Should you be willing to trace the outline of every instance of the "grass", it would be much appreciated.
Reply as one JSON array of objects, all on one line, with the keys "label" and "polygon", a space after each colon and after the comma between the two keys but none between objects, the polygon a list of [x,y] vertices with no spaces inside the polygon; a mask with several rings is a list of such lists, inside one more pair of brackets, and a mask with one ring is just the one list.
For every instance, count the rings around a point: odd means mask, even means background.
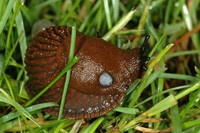
[{"label": "grass", "polygon": [[[77,132],[85,133],[100,132],[126,132],[130,133],[138,131],[149,132],[168,132],[181,133],[191,132],[195,133],[200,132],[200,31],[200,18],[199,14],[200,10],[200,0],[189,0],[185,1],[181,0],[141,0],[113,1],[101,0],[95,1],[87,0],[83,1],[57,0],[39,0],[41,1],[30,0],[22,4],[20,0],[11,0],[7,1],[0,1],[0,132],[53,132],[57,133],[64,132],[68,132],[72,133]],[[41,19],[48,19],[56,25],[65,25],[69,27],[76,25],[76,29],[89,36],[96,36],[96,31],[98,31],[104,40],[110,41],[118,47],[125,49],[137,47],[141,46],[144,36],[148,34],[151,36],[149,43],[149,56],[152,58],[148,64],[148,69],[141,79],[136,80],[127,91],[126,96],[121,104],[116,108],[103,116],[89,120],[80,120],[58,119],[40,111],[45,107],[56,106],[54,103],[47,103],[35,104],[29,98],[25,91],[24,86],[27,79],[24,62],[25,52],[31,39],[31,30],[34,23]]]}]

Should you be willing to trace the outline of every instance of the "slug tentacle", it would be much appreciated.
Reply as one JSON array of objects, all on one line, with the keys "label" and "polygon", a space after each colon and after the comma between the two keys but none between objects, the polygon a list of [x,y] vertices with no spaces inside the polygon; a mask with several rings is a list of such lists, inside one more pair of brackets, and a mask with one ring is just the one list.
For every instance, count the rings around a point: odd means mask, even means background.
[{"label": "slug tentacle", "polygon": [[144,53],[147,47],[148,41],[150,37],[150,35],[149,35],[145,36],[145,37],[142,47],[140,48],[142,53]]},{"label": "slug tentacle", "polygon": [[[146,71],[147,69],[146,62],[149,61],[150,61],[150,57],[146,56],[145,56],[142,54],[141,57],[141,63],[142,61],[141,69],[142,71]],[[143,44],[140,49],[141,51],[141,53],[143,53],[145,52],[147,47],[148,41],[150,37],[148,34],[147,37],[146,35],[143,43]]]},{"label": "slug tentacle", "polygon": [[[149,36],[146,37],[143,46],[140,48],[135,48],[132,50],[123,50],[116,47],[110,43],[99,38],[86,36],[79,32],[77,32],[74,54],[81,60],[71,68],[71,76],[64,109],[63,116],[71,119],[92,118],[103,115],[115,107],[121,102],[125,95],[125,92],[134,80],[140,77],[142,69],[145,69],[145,63],[150,58],[143,56]],[[71,29],[64,26],[52,26],[44,29],[35,35],[32,40],[29,47],[26,52],[26,56],[25,60],[26,66],[25,68],[29,79],[26,84],[26,89],[31,98],[35,96],[59,74],[63,68],[67,65],[71,38]],[[65,79],[65,74],[43,95],[39,99],[37,102],[54,102],[60,105]],[[57,116],[59,111],[59,107],[51,107],[44,110],[51,114]]]}]

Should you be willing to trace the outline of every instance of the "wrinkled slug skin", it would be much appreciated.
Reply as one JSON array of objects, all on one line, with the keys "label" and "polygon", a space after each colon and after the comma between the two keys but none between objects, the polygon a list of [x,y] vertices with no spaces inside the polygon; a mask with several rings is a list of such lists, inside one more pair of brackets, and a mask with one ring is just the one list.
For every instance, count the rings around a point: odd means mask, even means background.
[{"label": "wrinkled slug skin", "polygon": [[[70,83],[69,85],[63,116],[71,119],[92,118],[103,115],[118,105],[122,100],[125,95],[125,92],[134,80],[140,77],[141,67],[141,58],[142,54],[140,49],[136,48],[131,50],[123,50],[118,48],[112,44],[96,37],[88,37],[79,32],[77,32],[75,48],[75,55],[81,60],[72,67]],[[29,78],[25,87],[27,92],[31,98],[41,91],[46,85],[52,81],[67,64],[69,52],[71,35],[71,29],[64,26],[56,26],[54,27],[50,27],[38,33],[32,40],[29,47],[26,52],[26,56],[25,61],[27,74]],[[64,75],[37,101],[38,103],[45,102],[53,102],[60,104],[65,79]],[[102,86],[99,82],[99,77],[103,72],[109,73],[113,79],[113,84],[107,87]],[[59,107],[45,108],[45,111],[53,115],[57,116],[59,111]]]}]

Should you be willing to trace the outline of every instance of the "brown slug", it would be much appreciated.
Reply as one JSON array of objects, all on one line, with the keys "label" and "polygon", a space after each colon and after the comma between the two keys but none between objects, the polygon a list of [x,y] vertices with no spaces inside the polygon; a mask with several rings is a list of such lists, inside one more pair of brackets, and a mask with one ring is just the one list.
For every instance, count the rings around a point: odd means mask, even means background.
[{"label": "brown slug", "polygon": [[[110,43],[99,38],[86,36],[77,31],[77,33],[74,54],[81,60],[71,68],[71,76],[68,90],[64,109],[63,116],[71,119],[92,118],[103,115],[115,107],[121,102],[125,95],[125,92],[134,80],[140,77],[142,72],[145,67],[145,62],[149,59],[143,56],[144,48],[150,36],[145,37],[144,45],[140,48],[135,48],[131,50],[123,50],[118,48]],[[25,60],[26,66],[25,68],[29,79],[26,84],[26,89],[31,98],[41,91],[44,87],[54,79],[66,65],[68,61],[68,56],[70,45],[71,33],[71,29],[64,26],[52,26],[38,33],[32,40],[29,47],[26,52],[26,56]],[[53,102],[60,104],[62,95],[65,78],[63,75],[43,96],[41,96],[38,102]],[[57,116],[59,111],[59,107],[51,107],[44,110],[52,115]]]}]

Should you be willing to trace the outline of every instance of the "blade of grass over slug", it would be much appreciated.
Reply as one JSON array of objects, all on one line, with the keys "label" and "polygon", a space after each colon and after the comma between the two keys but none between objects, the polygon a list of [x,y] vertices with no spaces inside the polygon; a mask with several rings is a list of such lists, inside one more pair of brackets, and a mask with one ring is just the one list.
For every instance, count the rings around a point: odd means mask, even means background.
[{"label": "blade of grass over slug", "polygon": [[[62,117],[62,115],[64,108],[65,101],[67,93],[69,83],[70,79],[71,70],[70,68],[67,72],[65,81],[64,88],[63,92],[60,106],[59,111],[58,119],[59,121]],[[71,42],[70,45],[69,57],[69,61],[73,59],[74,53],[75,44],[76,38],[76,28],[74,25],[72,28]]]},{"label": "blade of grass over slug", "polygon": [[54,84],[69,70],[74,64],[78,62],[79,59],[76,57],[74,57],[67,65],[55,78],[52,82],[51,82],[39,93],[33,98],[25,104],[25,107],[29,106],[33,103],[40,97]]},{"label": "blade of grass over slug", "polygon": [[119,20],[117,24],[105,35],[101,38],[108,41],[113,35],[114,34],[124,27],[132,18],[134,13],[135,13],[135,10],[131,10],[131,12],[130,10],[128,14],[127,14]]}]

